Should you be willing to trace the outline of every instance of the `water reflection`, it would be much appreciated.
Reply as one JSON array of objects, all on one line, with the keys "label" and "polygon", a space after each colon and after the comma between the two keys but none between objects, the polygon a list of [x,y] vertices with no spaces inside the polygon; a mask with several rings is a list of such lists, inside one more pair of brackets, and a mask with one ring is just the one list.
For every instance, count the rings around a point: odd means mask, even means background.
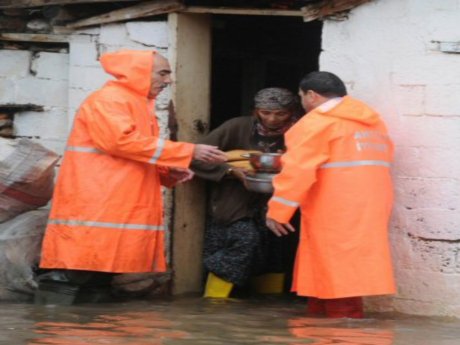
[{"label": "water reflection", "polygon": [[[324,319],[312,318],[296,318],[288,320],[288,327],[290,332],[297,337],[312,340],[314,344],[319,344],[324,345],[329,344],[352,345],[393,345],[394,333],[392,329],[361,328],[351,328],[327,327],[332,324],[343,322],[343,320]],[[359,326],[359,321],[356,327]]]},{"label": "water reflection", "polygon": [[65,322],[39,322],[35,323],[34,332],[37,335],[45,335],[29,342],[30,345],[54,344],[71,345],[112,344],[137,345],[157,345],[164,344],[163,340],[174,339],[181,339],[185,338],[190,334],[176,329],[179,325],[170,320],[164,319],[156,312],[123,312],[117,315],[109,314],[94,315],[91,322],[77,322],[73,323]]},{"label": "water reflection", "polygon": [[199,299],[183,299],[172,301],[157,301],[75,306],[66,307],[52,306],[48,307],[29,305],[2,305],[0,312],[0,344],[17,345],[84,345],[107,344],[140,345],[181,345],[186,344],[201,345],[278,344],[299,345],[303,344],[368,345],[458,345],[460,337],[460,321],[407,317],[381,316],[361,320],[310,318],[305,315],[305,301],[268,299],[262,300],[241,300],[215,301]]}]

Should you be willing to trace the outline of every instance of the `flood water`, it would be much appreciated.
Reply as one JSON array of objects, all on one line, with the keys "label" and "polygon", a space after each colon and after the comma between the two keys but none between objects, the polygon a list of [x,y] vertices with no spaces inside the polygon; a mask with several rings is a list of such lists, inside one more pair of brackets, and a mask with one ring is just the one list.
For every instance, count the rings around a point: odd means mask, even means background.
[{"label": "flood water", "polygon": [[233,299],[224,301],[195,298],[181,298],[183,299],[69,306],[37,306],[30,304],[2,304],[0,314],[0,344],[17,345],[61,344],[72,345],[112,344],[135,345],[168,345],[191,344],[195,345],[266,344],[288,344],[292,345],[309,344],[376,345],[402,344],[407,345],[460,345],[460,320],[424,318],[396,315],[372,314],[362,320],[313,318],[305,316],[305,300],[290,300],[270,298],[253,300]]}]

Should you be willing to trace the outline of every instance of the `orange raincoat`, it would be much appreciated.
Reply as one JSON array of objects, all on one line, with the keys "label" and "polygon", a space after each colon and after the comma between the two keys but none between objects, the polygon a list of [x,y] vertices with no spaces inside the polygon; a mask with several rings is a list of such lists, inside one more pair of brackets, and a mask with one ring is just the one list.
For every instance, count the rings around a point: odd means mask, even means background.
[{"label": "orange raincoat", "polygon": [[305,116],[286,133],[287,153],[282,157],[283,169],[274,179],[275,192],[269,203],[268,217],[282,223],[287,223],[298,206],[301,210],[301,231],[295,266],[292,290],[300,295],[328,299],[395,293],[388,235],[388,222],[391,210],[393,193],[390,172],[393,148],[385,127],[378,114],[361,102],[347,96],[328,101]]},{"label": "orange raincoat", "polygon": [[174,142],[159,138],[159,130],[154,111],[154,101],[147,98],[155,54],[150,51],[121,51],[103,55],[100,62],[106,71],[116,77],[86,99],[79,109],[69,138],[55,189],[50,216],[44,239],[40,267],[50,269],[71,269],[121,273],[162,271],[166,269],[164,253],[164,231],[162,195],[160,186],[162,173],[167,173],[167,167],[187,168],[190,164],[194,148],[194,144]]}]

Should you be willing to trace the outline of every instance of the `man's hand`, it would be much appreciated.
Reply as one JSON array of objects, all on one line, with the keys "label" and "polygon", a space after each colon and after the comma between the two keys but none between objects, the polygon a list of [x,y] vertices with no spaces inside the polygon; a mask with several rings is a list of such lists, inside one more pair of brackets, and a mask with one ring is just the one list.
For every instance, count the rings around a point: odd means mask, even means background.
[{"label": "man's hand", "polygon": [[188,181],[192,179],[194,175],[194,172],[189,169],[175,168],[169,168],[169,176],[176,181],[176,184],[180,184]]},{"label": "man's hand", "polygon": [[193,156],[194,159],[210,163],[218,163],[227,161],[227,157],[225,153],[222,151],[217,148],[219,147],[209,145],[201,144],[196,144]]},{"label": "man's hand", "polygon": [[283,235],[288,235],[290,231],[291,232],[295,232],[295,228],[289,223],[280,223],[273,219],[267,217],[266,221],[266,225],[276,236],[280,237]]}]

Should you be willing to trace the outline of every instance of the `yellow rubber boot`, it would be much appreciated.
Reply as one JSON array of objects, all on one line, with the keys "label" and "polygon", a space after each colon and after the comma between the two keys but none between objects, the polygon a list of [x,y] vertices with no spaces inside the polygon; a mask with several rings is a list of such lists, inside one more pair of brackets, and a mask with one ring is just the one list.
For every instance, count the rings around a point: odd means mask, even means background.
[{"label": "yellow rubber boot", "polygon": [[252,286],[254,290],[258,293],[265,294],[281,294],[284,289],[284,284],[285,274],[281,273],[268,273],[252,278]]},{"label": "yellow rubber boot", "polygon": [[228,298],[232,289],[234,284],[223,279],[210,272],[207,279],[205,290],[204,297],[213,298]]}]

